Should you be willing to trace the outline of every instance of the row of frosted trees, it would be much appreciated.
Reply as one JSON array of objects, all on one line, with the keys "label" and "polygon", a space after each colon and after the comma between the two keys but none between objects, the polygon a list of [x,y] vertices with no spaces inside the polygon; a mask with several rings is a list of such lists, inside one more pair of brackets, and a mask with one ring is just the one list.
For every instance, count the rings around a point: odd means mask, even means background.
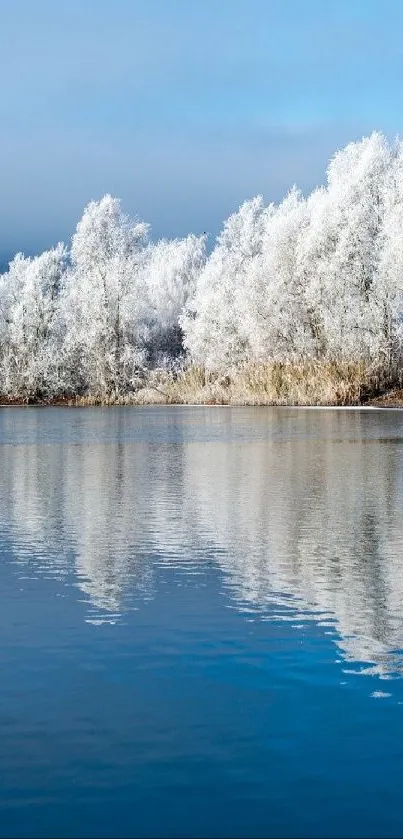
[{"label": "row of frosted trees", "polygon": [[119,201],[109,196],[88,205],[67,250],[62,244],[32,259],[18,253],[0,279],[0,393],[12,397],[55,397],[64,394],[122,395],[141,386],[148,369],[194,363],[213,370],[230,370],[252,362],[316,360],[365,361],[390,375],[399,366],[403,343],[402,317],[403,261],[403,144],[396,142],[392,147],[381,134],[376,133],[337,152],[329,164],[326,184],[305,197],[294,187],[281,203],[265,205],[261,196],[246,202],[225,223],[209,255],[205,236],[190,235],[182,240],[151,242],[147,225],[124,216]]}]

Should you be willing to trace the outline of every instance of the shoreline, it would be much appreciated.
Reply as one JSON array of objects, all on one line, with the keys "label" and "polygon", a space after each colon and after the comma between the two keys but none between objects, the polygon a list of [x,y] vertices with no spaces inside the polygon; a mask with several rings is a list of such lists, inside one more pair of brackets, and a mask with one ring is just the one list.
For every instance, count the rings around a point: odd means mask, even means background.
[{"label": "shoreline", "polygon": [[75,395],[69,392],[52,396],[46,393],[47,388],[32,390],[30,395],[16,396],[0,392],[0,407],[122,407],[126,406],[249,407],[273,407],[365,410],[372,409],[394,410],[403,408],[402,374],[399,369],[391,371],[387,377],[382,370],[369,367],[362,362],[302,362],[298,364],[273,363],[250,365],[225,374],[208,370],[192,365],[178,375],[162,370],[150,371],[148,377],[132,389],[119,394],[119,389],[111,386],[109,390]]},{"label": "shoreline", "polygon": [[215,402],[174,402],[150,401],[106,402],[96,401],[92,402],[69,400],[30,401],[26,402],[18,400],[0,400],[0,409],[5,408],[67,408],[71,409],[94,408],[210,408],[271,408],[304,410],[375,411],[399,411],[403,410],[403,398],[399,402],[374,399],[360,404],[351,405],[345,404],[308,404],[278,403],[267,403],[261,402],[249,403],[233,402],[229,403]]}]

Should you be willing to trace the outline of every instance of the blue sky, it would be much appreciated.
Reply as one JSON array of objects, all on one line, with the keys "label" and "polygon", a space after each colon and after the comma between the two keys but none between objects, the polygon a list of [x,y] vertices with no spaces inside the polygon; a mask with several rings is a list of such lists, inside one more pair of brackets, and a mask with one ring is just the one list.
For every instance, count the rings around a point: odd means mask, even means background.
[{"label": "blue sky", "polygon": [[2,115],[0,134],[1,186],[0,221],[0,255],[21,249],[31,253],[70,236],[86,202],[108,192],[122,198],[125,210],[151,222],[155,235],[182,235],[191,230],[216,233],[225,217],[245,198],[262,192],[268,200],[278,200],[295,181],[306,191],[323,181],[326,162],[336,148],[377,128],[391,137],[403,132],[403,3],[399,0],[142,0],[3,0],[0,31],[0,96]]}]

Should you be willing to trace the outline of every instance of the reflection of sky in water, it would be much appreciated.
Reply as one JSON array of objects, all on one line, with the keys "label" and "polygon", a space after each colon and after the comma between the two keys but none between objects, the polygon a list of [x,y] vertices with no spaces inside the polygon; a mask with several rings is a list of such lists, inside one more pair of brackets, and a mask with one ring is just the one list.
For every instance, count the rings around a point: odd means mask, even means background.
[{"label": "reflection of sky in water", "polygon": [[0,411],[0,526],[5,543],[9,546],[20,577],[44,573],[69,586],[74,583],[87,603],[87,621],[115,621],[153,596],[159,577],[169,569],[180,580],[190,576],[195,587],[202,570],[213,563],[224,575],[219,582],[235,607],[263,620],[290,621],[296,626],[313,621],[333,637],[350,668],[387,678],[403,671],[403,522],[401,513],[403,497],[403,412],[381,412],[250,409],[158,409],[6,410]]}]

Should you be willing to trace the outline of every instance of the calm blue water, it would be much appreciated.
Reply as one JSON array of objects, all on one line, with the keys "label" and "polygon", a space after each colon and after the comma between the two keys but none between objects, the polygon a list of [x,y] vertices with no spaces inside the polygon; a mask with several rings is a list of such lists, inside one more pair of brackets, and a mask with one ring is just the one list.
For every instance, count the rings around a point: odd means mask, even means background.
[{"label": "calm blue water", "polygon": [[403,823],[403,412],[158,407],[106,409],[0,409],[0,835],[14,837],[121,837],[402,836]]}]

